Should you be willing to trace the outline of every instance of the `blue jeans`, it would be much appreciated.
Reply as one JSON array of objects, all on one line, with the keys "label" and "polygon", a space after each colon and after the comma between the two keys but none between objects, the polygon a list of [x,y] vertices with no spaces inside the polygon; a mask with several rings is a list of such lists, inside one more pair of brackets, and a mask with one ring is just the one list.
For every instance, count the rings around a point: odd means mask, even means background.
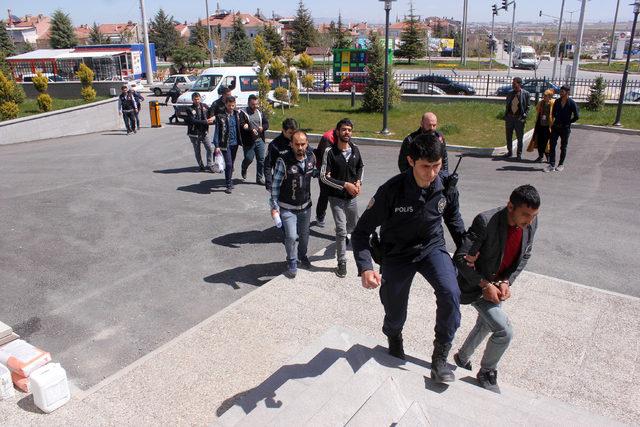
[{"label": "blue jeans", "polygon": [[435,335],[436,341],[442,344],[447,344],[451,343],[460,324],[460,311],[459,307],[460,293],[456,276],[456,271],[451,258],[444,247],[433,249],[424,259],[417,262],[408,262],[400,264],[385,264],[381,265],[382,283],[380,290],[380,296],[385,312],[383,328],[383,333],[388,336],[396,336],[401,333],[407,316],[407,308],[410,288],[415,275],[418,271],[429,283],[434,288],[436,299],[436,314]]},{"label": "blue jeans", "polygon": [[211,168],[213,161],[213,147],[211,141],[207,137],[207,133],[197,136],[189,135],[190,140],[193,146],[194,150],[195,157],[198,165],[202,167],[204,165],[202,160],[201,153],[201,145],[204,145],[206,153],[206,166]]},{"label": "blue jeans", "polygon": [[237,144],[227,148],[226,150],[222,150],[222,153],[225,160],[225,174],[226,188],[232,188],[233,186],[232,177],[234,169],[234,164],[238,148]]},{"label": "blue jeans", "polygon": [[486,346],[481,362],[481,370],[497,369],[498,362],[508,347],[513,335],[513,330],[510,322],[504,310],[502,309],[501,304],[495,304],[484,299],[481,299],[471,304],[478,312],[478,317],[475,325],[458,352],[460,359],[464,362],[468,361],[476,349],[491,332],[491,335]]},{"label": "blue jeans", "polygon": [[244,158],[242,162],[241,171],[245,174],[249,166],[255,158],[257,163],[256,168],[256,181],[258,182],[264,180],[264,171],[265,149],[265,144],[262,139],[258,139],[251,145],[243,146],[244,154]]},{"label": "blue jeans", "polygon": [[285,236],[285,247],[287,256],[287,260],[290,264],[307,256],[310,223],[311,207],[305,209],[296,211],[280,208],[280,216],[283,224],[283,228]]}]

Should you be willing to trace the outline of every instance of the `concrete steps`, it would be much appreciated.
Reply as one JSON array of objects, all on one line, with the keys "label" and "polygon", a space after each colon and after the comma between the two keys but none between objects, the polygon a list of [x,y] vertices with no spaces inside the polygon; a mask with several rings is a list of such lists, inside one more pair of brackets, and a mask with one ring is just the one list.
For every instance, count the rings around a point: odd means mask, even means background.
[{"label": "concrete steps", "polygon": [[358,426],[391,425],[415,426],[438,425],[444,426],[489,425],[503,424],[516,425],[610,426],[619,424],[614,421],[592,414],[564,403],[501,383],[502,395],[495,394],[478,387],[472,372],[456,369],[457,382],[446,385],[433,383],[430,378],[430,365],[422,359],[409,356],[406,362],[388,355],[385,348],[373,339],[339,327],[334,327],[262,383],[248,392],[214,422],[215,426]]}]

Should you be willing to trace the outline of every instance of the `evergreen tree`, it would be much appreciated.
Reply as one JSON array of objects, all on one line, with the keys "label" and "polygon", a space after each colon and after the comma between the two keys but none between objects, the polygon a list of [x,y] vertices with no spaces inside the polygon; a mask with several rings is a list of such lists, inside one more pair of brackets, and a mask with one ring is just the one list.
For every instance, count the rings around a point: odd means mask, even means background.
[{"label": "evergreen tree", "polygon": [[161,7],[151,22],[149,33],[149,41],[155,44],[156,55],[163,58],[164,61],[166,61],[178,44],[179,35],[174,25],[172,15],[170,18]]},{"label": "evergreen tree", "polygon": [[254,39],[253,46],[253,54],[258,66],[257,74],[258,78],[258,85],[259,101],[261,109],[265,114],[271,114],[271,108],[268,99],[268,94],[271,89],[271,85],[268,76],[268,71],[269,65],[273,57],[273,55],[265,41],[261,35],[259,35]]},{"label": "evergreen tree", "polygon": [[53,14],[51,20],[50,32],[51,36],[50,40],[51,48],[56,49],[65,49],[72,48],[78,45],[78,42],[70,17],[58,8]]},{"label": "evergreen tree", "polygon": [[253,48],[250,40],[246,33],[245,28],[239,15],[234,20],[232,31],[229,35],[227,40],[228,48],[224,56],[225,62],[235,64],[243,64],[251,62],[253,58]]},{"label": "evergreen tree", "polygon": [[4,57],[11,56],[15,55],[16,51],[15,50],[15,45],[13,41],[6,30],[6,26],[4,22],[0,21],[0,52]]},{"label": "evergreen tree", "polygon": [[607,86],[602,76],[600,76],[595,79],[595,83],[591,86],[590,91],[585,108],[591,111],[602,111],[606,98],[605,90]]},{"label": "evergreen tree", "polygon": [[[382,112],[384,104],[384,58],[385,50],[380,38],[374,30],[369,33],[367,55],[369,60],[368,67],[368,83],[364,94],[362,107],[364,111],[373,112]],[[389,64],[388,71],[389,95],[389,108],[391,108],[400,101],[400,91],[394,80],[391,64]]]},{"label": "evergreen tree", "polygon": [[171,56],[174,63],[178,69],[185,67],[193,67],[199,63],[202,63],[207,60],[208,57],[207,52],[198,46],[192,45],[180,45],[172,51]]},{"label": "evergreen tree", "polygon": [[412,61],[410,60],[424,57],[427,53],[425,43],[426,34],[418,18],[414,13],[413,3],[411,0],[409,14],[404,20],[405,25],[400,37],[401,43],[397,53],[397,56],[407,59],[410,65]]},{"label": "evergreen tree", "polygon": [[191,33],[189,43],[190,45],[195,46],[208,53],[208,47],[209,35],[208,30],[200,21],[200,19],[198,19]]},{"label": "evergreen tree", "polygon": [[270,24],[266,24],[261,33],[262,37],[274,56],[280,56],[284,48],[284,42],[280,34],[278,34],[276,28]]},{"label": "evergreen tree", "polygon": [[306,48],[315,45],[317,34],[310,11],[305,6],[302,0],[300,0],[297,11],[296,17],[292,23],[292,29],[290,45],[296,54],[304,52]]},{"label": "evergreen tree", "polygon": [[90,31],[89,38],[90,43],[95,45],[98,44],[104,44],[106,41],[106,39],[100,31],[98,26],[95,21]]},{"label": "evergreen tree", "polygon": [[343,27],[342,19],[341,14],[339,14],[337,26],[335,29],[335,40],[333,48],[342,49],[346,49],[352,47],[352,41],[349,35],[347,34],[348,30]]}]

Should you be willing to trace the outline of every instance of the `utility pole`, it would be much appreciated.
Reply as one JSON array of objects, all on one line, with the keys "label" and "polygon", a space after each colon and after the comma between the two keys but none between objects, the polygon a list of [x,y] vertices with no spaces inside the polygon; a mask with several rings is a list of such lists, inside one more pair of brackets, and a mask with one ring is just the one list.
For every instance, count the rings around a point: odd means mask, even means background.
[{"label": "utility pole", "polygon": [[509,51],[509,55],[508,72],[507,77],[510,77],[511,73],[512,61],[514,47],[515,24],[515,20],[516,4],[515,0],[508,2],[507,0],[503,0],[503,6],[502,8],[506,11],[508,11],[508,6],[513,5],[512,19],[511,38]]},{"label": "utility pole", "polygon": [[462,34],[461,59],[461,63],[464,67],[466,65],[467,47],[467,26],[468,22],[467,18],[468,10],[468,0],[464,0],[463,7],[463,23]]},{"label": "utility pole", "polygon": [[384,58],[385,62],[384,71],[384,78],[383,82],[384,88],[383,97],[384,95],[383,112],[383,128],[380,132],[380,134],[385,135],[391,134],[388,128],[388,109],[389,87],[389,82],[388,63],[389,57],[388,53],[389,49],[389,16],[391,8],[391,2],[397,0],[384,0],[385,20],[385,45]]},{"label": "utility pole", "polygon": [[208,31],[208,41],[207,45],[210,55],[209,61],[210,63],[210,67],[213,67],[214,63],[214,55],[212,43],[212,33],[209,17],[210,19],[209,11],[208,0],[205,0],[206,14],[206,23]]},{"label": "utility pole", "polygon": [[571,79],[570,81],[572,92],[574,91],[574,87],[580,61],[581,47],[584,29],[584,19],[586,10],[587,0],[582,0],[582,5],[580,13],[580,17],[578,33],[578,37],[576,43],[576,49],[574,50],[573,67],[572,65]]},{"label": "utility pole", "polygon": [[492,68],[492,64],[494,52],[494,41],[495,37],[494,32],[494,25],[495,17],[498,13],[497,6],[495,3],[492,7],[492,19],[491,30],[490,49],[490,53],[489,70],[493,69]]},{"label": "utility pole", "polygon": [[555,55],[552,72],[552,77],[551,79],[553,83],[555,81],[556,73],[556,68],[559,55],[560,43],[561,38],[562,22],[563,17],[565,0],[562,0],[561,9],[559,20],[558,29],[556,49]]},{"label": "utility pole", "polygon": [[613,27],[611,35],[610,43],[610,47],[608,57],[607,65],[610,66],[613,53],[613,48],[615,35],[615,31],[617,22],[618,14],[619,10],[620,0],[617,0],[616,10],[615,13]]},{"label": "utility pole", "polygon": [[634,5],[634,19],[633,21],[630,39],[626,62],[622,80],[616,115],[614,126],[621,126],[622,103],[623,104],[628,76],[628,71],[632,54],[633,48],[634,38],[639,12],[640,14],[640,0],[635,0]]},{"label": "utility pole", "polygon": [[148,33],[148,26],[145,13],[144,0],[140,0],[141,17],[143,25],[143,31],[145,56],[146,78],[148,84],[150,85],[154,83],[153,76],[153,72],[151,58]]}]

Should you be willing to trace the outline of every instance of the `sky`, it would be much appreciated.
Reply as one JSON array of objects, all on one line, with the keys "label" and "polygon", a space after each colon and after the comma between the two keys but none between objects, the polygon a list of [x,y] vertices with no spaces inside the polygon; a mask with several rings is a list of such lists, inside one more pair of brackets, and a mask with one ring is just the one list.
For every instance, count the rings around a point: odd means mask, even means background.
[{"label": "sky", "polygon": [[[139,0],[91,0],[83,2],[76,0],[58,0],[54,1],[34,0],[28,1],[0,0],[2,19],[6,21],[7,9],[11,9],[13,15],[22,16],[26,14],[35,15],[39,13],[50,15],[57,7],[71,16],[74,25],[98,23],[116,23],[131,20],[140,20]],[[342,0],[304,0],[305,4],[315,18],[323,21],[336,17],[340,11],[345,22],[353,22],[366,21],[370,23],[384,23],[383,1],[377,0],[353,0],[349,2]],[[166,0],[145,0],[146,16],[153,16],[161,7],[177,20],[192,22],[205,15],[205,0],[170,1]],[[299,0],[236,0],[219,2],[222,9],[231,9],[254,13],[259,7],[265,15],[270,16],[272,11],[284,16],[294,16]],[[552,18],[538,16],[540,9],[545,14],[559,16],[561,0],[517,0],[516,21],[550,22]],[[429,16],[452,17],[461,21],[462,16],[463,0],[414,0],[415,13],[424,17]],[[586,18],[588,22],[613,21],[617,0],[589,0],[587,4]],[[502,0],[468,0],[469,18],[470,22],[491,22],[491,5]],[[394,21],[397,13],[401,19],[409,10],[409,0],[399,0],[392,3],[391,20]],[[620,21],[631,21],[633,17],[630,0],[620,0]],[[569,11],[579,11],[573,14],[573,23],[578,21],[581,0],[565,0],[565,13]],[[495,22],[511,22],[511,8],[508,13],[502,10]],[[210,12],[216,9],[216,0],[209,0],[209,8]]]}]

